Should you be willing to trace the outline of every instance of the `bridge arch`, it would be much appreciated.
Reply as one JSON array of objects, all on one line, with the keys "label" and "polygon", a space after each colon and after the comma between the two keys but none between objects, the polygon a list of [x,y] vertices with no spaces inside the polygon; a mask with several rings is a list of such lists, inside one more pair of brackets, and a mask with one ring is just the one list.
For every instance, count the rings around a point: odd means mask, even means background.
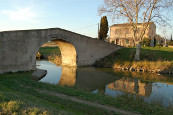
[{"label": "bridge arch", "polygon": [[121,48],[121,47],[108,43],[107,42],[82,35],[73,32],[58,28],[50,28],[46,29],[24,30],[8,31],[0,32],[0,74],[6,73],[9,72],[26,71],[35,70],[36,68],[36,56],[37,52],[42,45],[48,41],[54,41],[60,49],[61,51],[63,65],[80,66],[88,66],[92,65],[98,60],[104,57]]},{"label": "bridge arch", "polygon": [[[62,61],[61,65],[66,66],[77,66],[77,53],[75,48],[74,45],[64,40],[55,38],[52,40],[51,41],[56,44],[56,46],[60,49],[61,55],[61,63]],[[39,49],[44,43],[40,46],[40,45],[34,50],[33,57],[36,55]],[[35,62],[33,63],[36,63],[36,59]]]}]

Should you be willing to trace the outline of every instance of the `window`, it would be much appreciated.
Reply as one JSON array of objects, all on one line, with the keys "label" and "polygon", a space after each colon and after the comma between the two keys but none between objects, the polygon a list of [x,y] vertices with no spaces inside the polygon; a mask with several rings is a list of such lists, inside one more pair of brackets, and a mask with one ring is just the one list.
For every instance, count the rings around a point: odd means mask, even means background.
[{"label": "window", "polygon": [[129,44],[129,40],[127,38],[126,40],[126,44]]}]

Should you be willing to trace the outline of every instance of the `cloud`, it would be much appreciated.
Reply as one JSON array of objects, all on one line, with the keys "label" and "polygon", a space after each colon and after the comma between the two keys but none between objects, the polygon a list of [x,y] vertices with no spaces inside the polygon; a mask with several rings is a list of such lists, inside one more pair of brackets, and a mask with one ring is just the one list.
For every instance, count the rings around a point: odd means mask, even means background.
[{"label": "cloud", "polygon": [[32,11],[33,10],[29,7],[25,7],[27,8],[12,10],[6,10],[2,11],[2,13],[8,16],[11,20],[22,21],[37,22],[39,22],[35,19],[38,17],[36,13]]}]

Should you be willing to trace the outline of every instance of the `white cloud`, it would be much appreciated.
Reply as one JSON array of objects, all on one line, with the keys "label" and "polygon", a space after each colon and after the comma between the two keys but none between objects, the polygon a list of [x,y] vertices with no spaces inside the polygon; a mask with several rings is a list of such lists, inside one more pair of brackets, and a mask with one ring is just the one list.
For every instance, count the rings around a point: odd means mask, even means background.
[{"label": "white cloud", "polygon": [[37,22],[39,22],[35,19],[37,18],[37,14],[35,12],[34,13],[30,7],[26,7],[26,8],[14,10],[6,10],[2,11],[2,13],[8,16],[11,20],[22,21]]}]

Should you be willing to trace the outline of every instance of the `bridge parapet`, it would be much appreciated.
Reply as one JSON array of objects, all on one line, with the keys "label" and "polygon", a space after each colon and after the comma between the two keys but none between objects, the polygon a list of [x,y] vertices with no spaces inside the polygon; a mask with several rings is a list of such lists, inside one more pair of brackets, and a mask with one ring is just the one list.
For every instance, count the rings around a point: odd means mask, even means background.
[{"label": "bridge parapet", "polygon": [[13,72],[22,71],[26,71],[35,70],[36,68],[36,55],[39,49],[42,45],[48,41],[52,41],[53,40],[57,45],[60,48],[62,56],[62,63],[64,63],[64,65],[83,66],[88,66],[92,65],[98,60],[104,57],[121,48],[122,47],[118,46],[96,39],[82,35],[72,32],[58,28],[51,28],[49,29],[28,30],[24,30],[10,31],[0,32],[0,73]]}]

